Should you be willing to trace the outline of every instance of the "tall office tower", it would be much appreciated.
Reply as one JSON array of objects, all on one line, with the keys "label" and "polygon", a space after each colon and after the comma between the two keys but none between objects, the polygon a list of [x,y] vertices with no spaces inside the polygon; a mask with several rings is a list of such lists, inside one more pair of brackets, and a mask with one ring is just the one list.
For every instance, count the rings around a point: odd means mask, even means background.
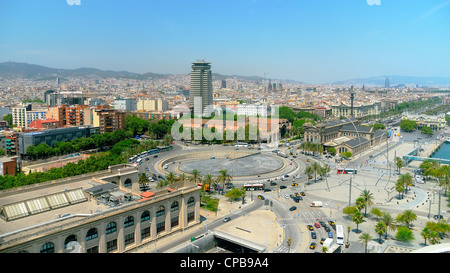
[{"label": "tall office tower", "polygon": [[273,86],[271,82],[271,79],[269,79],[268,90],[268,91],[272,91]]},{"label": "tall office tower", "polygon": [[[211,65],[202,60],[192,63],[190,90],[189,108],[193,109],[194,115],[199,116],[205,112],[207,117],[212,111],[213,98],[212,77],[211,70]],[[196,105],[195,101],[201,99],[201,109]],[[204,109],[209,105],[208,109]]]},{"label": "tall office tower", "polygon": [[226,88],[226,80],[224,80],[226,79],[222,80],[221,84],[221,88]]},{"label": "tall office tower", "polygon": [[386,77],[385,80],[385,88],[390,88],[390,81],[389,77]]}]

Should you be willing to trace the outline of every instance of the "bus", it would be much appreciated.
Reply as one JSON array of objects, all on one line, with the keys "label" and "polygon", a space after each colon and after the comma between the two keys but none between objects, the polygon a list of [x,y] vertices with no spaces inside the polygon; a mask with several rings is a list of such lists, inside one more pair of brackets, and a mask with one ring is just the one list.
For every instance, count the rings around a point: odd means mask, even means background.
[{"label": "bus", "polygon": [[147,155],[151,155],[154,154],[159,153],[159,149],[152,149],[147,151]]},{"label": "bus", "polygon": [[290,156],[282,152],[278,152],[278,156],[285,157],[283,158],[287,158]]},{"label": "bus", "polygon": [[248,146],[248,144],[243,142],[237,142],[235,145],[235,147],[243,147],[247,148]]},{"label": "bus", "polygon": [[336,225],[336,243],[340,245],[343,245],[344,243],[344,235],[343,226],[341,225]]},{"label": "bus", "polygon": [[136,163],[139,165],[143,163],[143,162],[142,158],[138,158],[140,159],[137,159]]},{"label": "bus", "polygon": [[338,168],[337,170],[337,174],[357,174],[357,170],[356,169],[348,168]]},{"label": "bus", "polygon": [[173,147],[174,146],[167,146],[158,148],[159,150],[159,152],[163,152],[171,150]]},{"label": "bus", "polygon": [[265,187],[263,183],[251,183],[249,184],[244,184],[244,186],[243,186],[246,191],[251,190],[264,190]]},{"label": "bus", "polygon": [[133,163],[137,158],[137,156],[132,156],[134,157],[130,157],[128,160],[128,163]]}]

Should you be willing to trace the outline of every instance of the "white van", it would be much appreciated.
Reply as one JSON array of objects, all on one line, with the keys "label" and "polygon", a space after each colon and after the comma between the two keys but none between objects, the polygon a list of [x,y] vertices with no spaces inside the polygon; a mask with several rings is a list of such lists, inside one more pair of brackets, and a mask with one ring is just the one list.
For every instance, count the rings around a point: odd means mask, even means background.
[{"label": "white van", "polygon": [[310,207],[322,207],[322,202],[320,201],[312,201],[314,202],[310,203]]}]

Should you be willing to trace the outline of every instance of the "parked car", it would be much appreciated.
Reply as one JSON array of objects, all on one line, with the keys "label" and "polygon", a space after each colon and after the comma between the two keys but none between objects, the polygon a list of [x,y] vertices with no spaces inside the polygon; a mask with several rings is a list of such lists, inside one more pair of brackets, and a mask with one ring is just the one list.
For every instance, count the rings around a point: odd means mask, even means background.
[{"label": "parked car", "polygon": [[231,220],[231,218],[229,217],[225,217],[223,221],[223,222],[227,222]]}]

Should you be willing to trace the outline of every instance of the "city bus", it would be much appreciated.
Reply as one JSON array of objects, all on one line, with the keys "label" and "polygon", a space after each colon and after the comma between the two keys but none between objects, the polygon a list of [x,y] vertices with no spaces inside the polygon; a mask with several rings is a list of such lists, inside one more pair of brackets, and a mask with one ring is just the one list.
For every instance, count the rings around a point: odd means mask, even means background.
[{"label": "city bus", "polygon": [[263,183],[252,183],[250,184],[244,184],[244,186],[243,186],[246,191],[251,190],[264,190],[265,187]]},{"label": "city bus", "polygon": [[357,174],[357,170],[356,169],[348,168],[338,168],[337,170],[337,174]]},{"label": "city bus", "polygon": [[159,149],[152,149],[147,151],[147,155],[151,155],[154,154],[159,153]]},{"label": "city bus", "polygon": [[343,226],[341,225],[336,225],[336,243],[340,245],[343,245],[344,243],[344,235]]},{"label": "city bus", "polygon": [[247,148],[248,146],[248,144],[243,142],[237,142],[235,145],[235,147],[243,147]]},{"label": "city bus", "polygon": [[174,146],[164,146],[166,147],[161,147],[157,150],[159,150],[159,152],[163,152],[171,150],[173,147]]},{"label": "city bus", "polygon": [[290,156],[282,152],[278,152],[278,156],[285,157],[283,158],[287,158]]}]

